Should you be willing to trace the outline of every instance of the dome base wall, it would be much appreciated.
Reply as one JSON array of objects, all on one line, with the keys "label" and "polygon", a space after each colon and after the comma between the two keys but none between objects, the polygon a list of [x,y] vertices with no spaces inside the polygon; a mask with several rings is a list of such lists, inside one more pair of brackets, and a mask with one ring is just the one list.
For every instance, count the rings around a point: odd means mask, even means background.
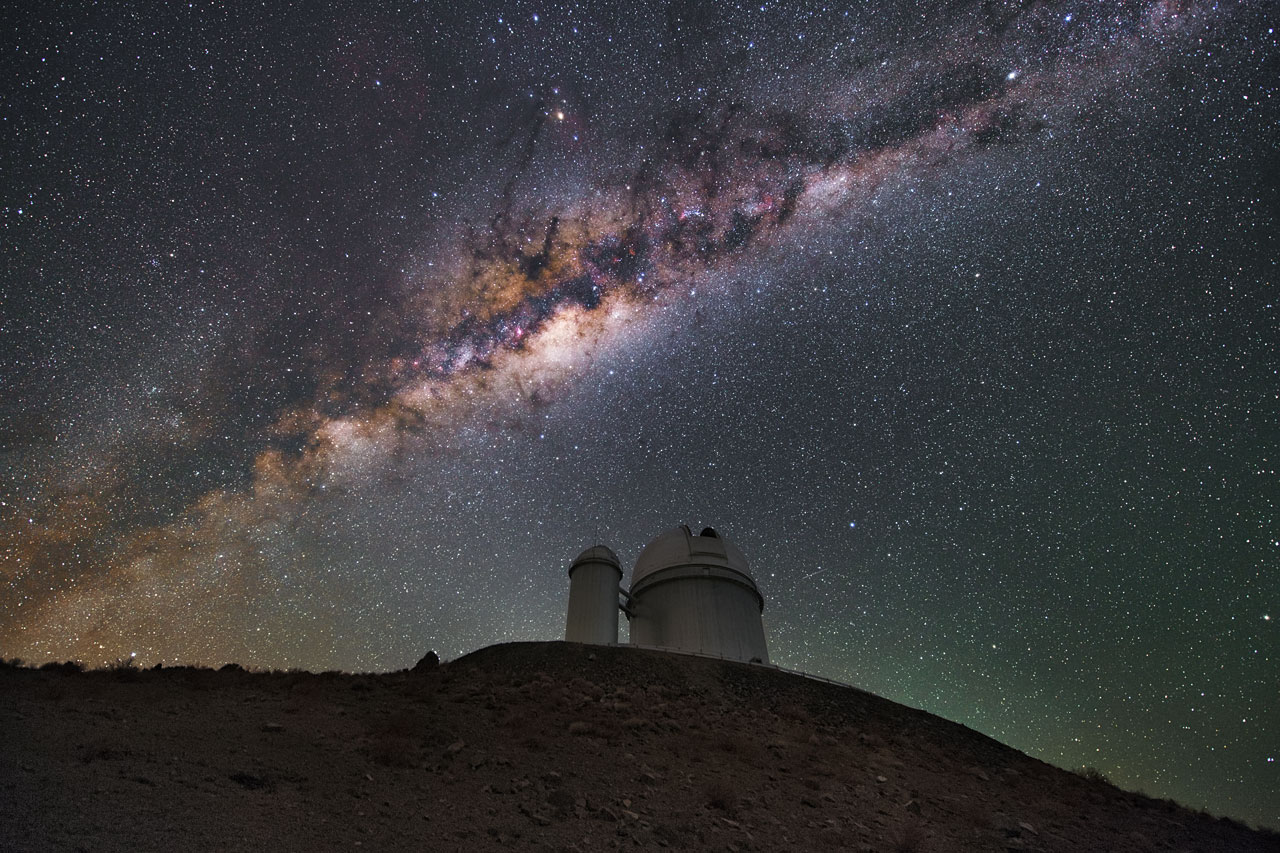
[{"label": "dome base wall", "polygon": [[753,589],[733,580],[712,576],[691,577],[686,574],[668,579],[655,575],[633,593],[630,639],[636,645],[661,647],[716,656],[747,662],[768,663],[768,655],[760,612],[759,594]]}]

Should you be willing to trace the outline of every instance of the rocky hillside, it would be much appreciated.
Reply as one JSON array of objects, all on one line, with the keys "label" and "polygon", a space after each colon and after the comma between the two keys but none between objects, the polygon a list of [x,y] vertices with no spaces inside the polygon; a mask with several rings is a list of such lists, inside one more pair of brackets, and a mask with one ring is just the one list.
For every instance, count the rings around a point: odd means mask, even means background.
[{"label": "rocky hillside", "polygon": [[155,671],[0,668],[0,850],[499,850],[595,851],[612,849],[936,851],[981,850],[1277,851],[1280,838],[1056,769],[961,726],[863,692],[758,667],[647,651],[553,643],[492,646],[445,665],[386,675],[275,673],[177,668]]}]

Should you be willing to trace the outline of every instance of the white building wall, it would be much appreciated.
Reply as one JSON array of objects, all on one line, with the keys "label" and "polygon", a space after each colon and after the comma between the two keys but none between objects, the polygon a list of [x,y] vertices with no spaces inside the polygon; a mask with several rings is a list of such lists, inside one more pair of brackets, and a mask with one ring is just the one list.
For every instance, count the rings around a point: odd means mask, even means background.
[{"label": "white building wall", "polygon": [[576,564],[570,573],[570,590],[565,637],[567,641],[605,645],[618,643],[618,607],[619,585],[622,578],[621,569],[601,560]]},{"label": "white building wall", "polygon": [[767,664],[768,656],[758,595],[743,585],[720,577],[682,577],[658,582],[661,573],[657,573],[635,595],[629,638],[632,644],[658,646],[746,661],[756,659]]}]

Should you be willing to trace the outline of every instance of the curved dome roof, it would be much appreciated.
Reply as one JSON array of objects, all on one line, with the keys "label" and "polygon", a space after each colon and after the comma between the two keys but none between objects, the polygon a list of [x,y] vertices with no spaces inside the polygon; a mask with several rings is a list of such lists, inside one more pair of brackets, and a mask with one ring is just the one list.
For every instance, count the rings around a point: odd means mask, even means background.
[{"label": "curved dome roof", "polygon": [[631,581],[631,589],[648,576],[666,569],[687,566],[712,566],[728,569],[743,576],[753,589],[756,585],[750,573],[746,558],[739,549],[724,539],[710,526],[695,536],[687,525],[681,525],[659,535],[644,548],[636,562]]},{"label": "curved dome roof", "polygon": [[570,575],[580,565],[593,562],[602,562],[610,564],[618,570],[620,577],[622,573],[621,565],[615,553],[609,548],[603,545],[594,545],[583,551],[572,563],[568,571]]}]

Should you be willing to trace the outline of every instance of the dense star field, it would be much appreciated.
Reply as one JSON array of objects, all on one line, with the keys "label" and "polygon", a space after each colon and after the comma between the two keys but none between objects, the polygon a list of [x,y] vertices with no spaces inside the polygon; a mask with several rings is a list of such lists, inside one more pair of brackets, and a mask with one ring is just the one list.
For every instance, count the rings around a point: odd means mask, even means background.
[{"label": "dense star field", "polygon": [[0,654],[10,657],[377,670],[407,667],[430,647],[449,657],[493,642],[561,636],[571,558],[598,539],[630,565],[646,541],[676,523],[713,524],[752,559],[774,660],[938,713],[1065,767],[1094,766],[1121,784],[1274,826],[1280,823],[1280,542],[1278,465],[1276,8],[1272,3],[1118,2],[799,5],[521,3],[365,5],[11,7],[6,11],[0,197],[2,304]]}]

